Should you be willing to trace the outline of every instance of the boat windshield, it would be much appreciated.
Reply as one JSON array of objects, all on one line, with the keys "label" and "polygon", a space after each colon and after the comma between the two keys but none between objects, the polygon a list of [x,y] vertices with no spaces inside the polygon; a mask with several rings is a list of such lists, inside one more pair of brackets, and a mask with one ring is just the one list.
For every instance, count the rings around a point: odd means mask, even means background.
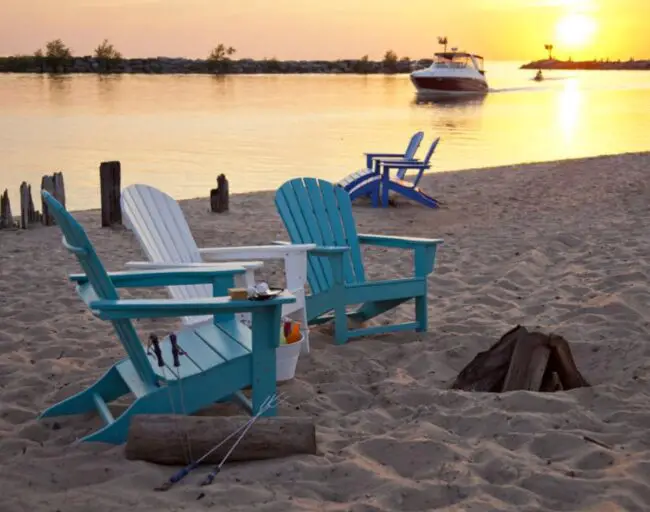
[{"label": "boat windshield", "polygon": [[480,71],[483,71],[483,59],[475,56],[473,61],[471,56],[464,54],[454,54],[451,53],[447,54],[439,54],[435,56],[434,65],[437,68],[476,68]]}]

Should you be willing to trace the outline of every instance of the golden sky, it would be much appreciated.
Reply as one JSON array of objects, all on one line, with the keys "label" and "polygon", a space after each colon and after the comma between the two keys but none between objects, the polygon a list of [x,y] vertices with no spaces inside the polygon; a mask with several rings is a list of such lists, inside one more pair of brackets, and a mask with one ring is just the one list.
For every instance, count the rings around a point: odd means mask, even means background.
[{"label": "golden sky", "polygon": [[235,47],[239,58],[318,59],[357,58],[365,54],[378,60],[388,48],[400,55],[415,58],[428,57],[439,48],[435,42],[438,35],[447,35],[451,45],[482,54],[489,60],[525,60],[544,57],[544,43],[554,43],[557,58],[650,58],[650,0],[457,0],[453,1],[417,0],[0,0],[0,55],[32,53],[48,40],[61,37],[77,55],[89,54],[106,37],[126,56],[172,56],[205,57],[219,41]]}]

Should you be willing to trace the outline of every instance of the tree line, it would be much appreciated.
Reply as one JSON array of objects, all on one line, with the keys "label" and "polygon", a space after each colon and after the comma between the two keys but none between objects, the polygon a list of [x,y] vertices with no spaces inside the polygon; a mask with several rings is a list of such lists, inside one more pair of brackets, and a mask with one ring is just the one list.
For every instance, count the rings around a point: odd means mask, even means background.
[{"label": "tree line", "polygon": [[[39,48],[31,55],[22,55],[11,57],[15,59],[34,59],[40,65],[42,70],[62,71],[64,65],[74,60],[73,50],[59,38],[47,42],[43,48]],[[93,51],[92,55],[98,62],[98,71],[109,72],[122,62],[123,58],[122,54],[108,39],[104,39]],[[210,64],[212,71],[219,73],[226,73],[230,70],[233,63],[233,57],[237,51],[234,47],[220,43],[209,52],[206,60]],[[399,62],[411,62],[408,57],[399,58],[393,50],[387,50],[381,62],[386,72],[397,72]],[[369,55],[365,55],[356,62],[354,71],[360,73],[368,72],[371,69]],[[268,63],[280,63],[276,58],[264,59]]]}]

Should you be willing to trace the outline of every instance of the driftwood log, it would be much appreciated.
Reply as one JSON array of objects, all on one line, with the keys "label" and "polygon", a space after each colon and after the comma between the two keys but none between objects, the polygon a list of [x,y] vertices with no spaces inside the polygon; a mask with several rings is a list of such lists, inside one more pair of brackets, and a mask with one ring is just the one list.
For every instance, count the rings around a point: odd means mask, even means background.
[{"label": "driftwood log", "polygon": [[217,189],[210,189],[210,201],[211,211],[214,213],[222,213],[229,210],[229,185],[226,177],[224,174],[220,174],[217,178]]},{"label": "driftwood log", "polygon": [[119,161],[112,161],[110,162],[102,162],[100,165],[100,184],[101,206],[101,223],[102,227],[107,227],[116,224],[122,224],[122,214],[120,202],[121,188],[121,166]]},{"label": "driftwood log", "polygon": [[[222,417],[167,415],[136,415],[131,420],[125,451],[127,459],[140,460],[167,465],[184,465],[190,462],[187,458],[188,444],[195,459],[206,453],[247,422],[251,417],[234,416]],[[229,457],[228,461],[260,460],[283,457],[296,454],[316,454],[315,426],[311,418],[295,417],[273,417],[271,418],[258,418]],[[228,442],[204,459],[204,463],[218,464],[231,446],[232,442]]]},{"label": "driftwood log", "polygon": [[524,326],[518,326],[508,332],[488,350],[480,353],[461,371],[451,386],[452,389],[483,392],[501,392],[517,390],[546,391],[558,391],[590,386],[579,371],[572,356],[568,342],[560,336],[553,334],[548,335],[538,332],[529,332]]}]

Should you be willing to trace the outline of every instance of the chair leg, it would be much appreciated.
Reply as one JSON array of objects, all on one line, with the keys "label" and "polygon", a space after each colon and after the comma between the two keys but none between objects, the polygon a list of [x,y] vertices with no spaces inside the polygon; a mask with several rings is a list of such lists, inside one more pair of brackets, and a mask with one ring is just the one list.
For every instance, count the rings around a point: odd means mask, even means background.
[{"label": "chair leg", "polygon": [[[310,349],[309,342],[309,331],[305,300],[305,287],[307,271],[307,254],[302,253],[288,253],[284,258],[286,281],[286,287],[296,298],[296,306],[300,306],[298,310],[293,312],[290,317],[297,320],[301,323],[301,329],[304,340],[301,349],[301,353],[309,353]],[[286,305],[290,307],[295,305]]]},{"label": "chair leg", "polygon": [[[255,285],[255,274],[253,269],[247,269],[244,275],[238,275],[234,277],[236,287],[248,288]],[[236,313],[236,318],[242,323],[250,327],[251,323],[251,313]]]},{"label": "chair leg", "polygon": [[[276,349],[279,345],[279,340],[281,325],[281,306],[253,312],[252,339],[253,349],[251,354],[252,384],[251,396],[252,408],[251,414],[256,415],[267,398],[276,392]],[[277,407],[271,407],[261,415],[266,416],[275,416],[277,412]]]},{"label": "chair leg", "polygon": [[428,328],[428,319],[427,296],[424,295],[416,297],[415,302],[415,306],[416,320],[418,324],[417,332],[426,332]]},{"label": "chair leg", "polygon": [[334,307],[334,317],[335,339],[336,344],[340,345],[344,344],[348,341],[349,337],[348,330],[348,322],[345,305],[341,306]]},{"label": "chair leg", "polygon": [[[157,389],[151,393],[137,399],[118,417],[112,422],[85,437],[80,440],[82,442],[101,442],[113,444],[121,444],[126,441],[131,417],[137,414],[170,414],[174,413],[179,414],[181,411],[172,405],[172,400],[178,400],[170,398],[170,391],[164,386]],[[189,409],[186,413],[190,414],[194,411]],[[173,392],[175,396],[178,393]]]},{"label": "chair leg", "polygon": [[114,364],[98,381],[86,389],[48,408],[39,415],[39,418],[79,414],[97,410],[93,395],[98,395],[106,402],[110,402],[131,392]]},{"label": "chair leg", "polygon": [[375,208],[379,206],[379,195],[380,191],[379,186],[372,191],[370,195],[371,199],[371,203],[372,207],[376,207]]}]

